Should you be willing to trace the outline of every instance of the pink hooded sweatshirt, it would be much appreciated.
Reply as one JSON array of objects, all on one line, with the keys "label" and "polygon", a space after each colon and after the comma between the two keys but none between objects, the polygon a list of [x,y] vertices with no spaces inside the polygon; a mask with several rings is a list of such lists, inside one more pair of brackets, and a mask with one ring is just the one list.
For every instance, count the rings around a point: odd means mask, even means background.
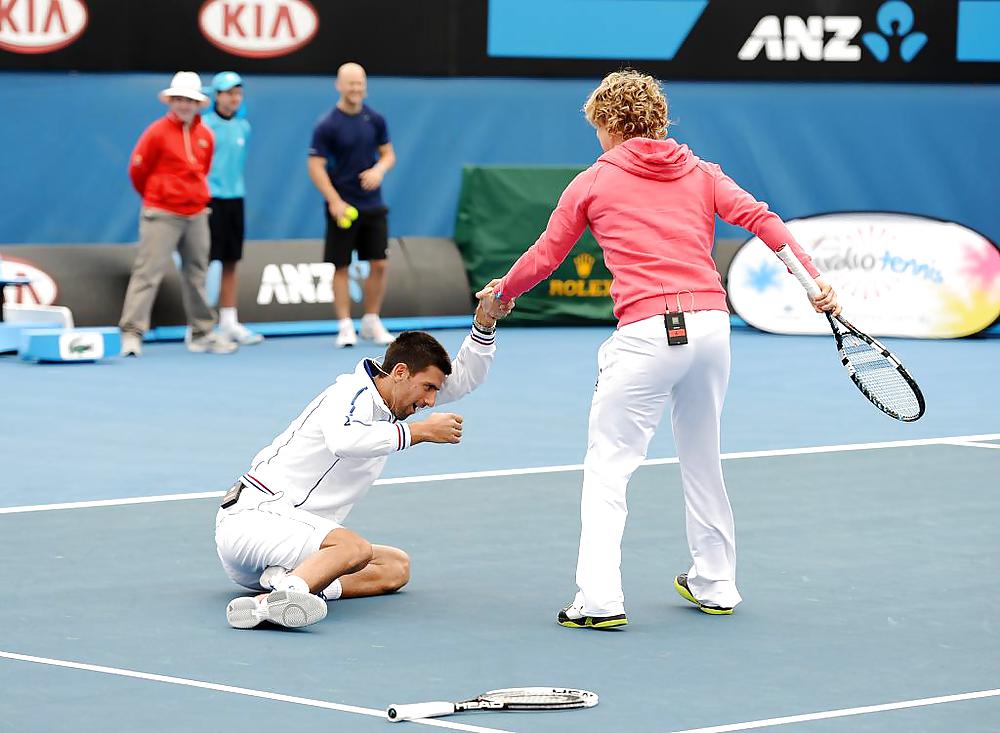
[{"label": "pink hooded sweatshirt", "polygon": [[506,301],[513,300],[550,275],[568,254],[588,226],[603,250],[605,262],[613,277],[611,294],[619,327],[671,310],[718,310],[727,311],[726,294],[712,258],[716,213],[725,221],[751,231],[776,252],[786,242],[813,277],[820,275],[779,217],[725,175],[718,165],[700,160],[685,146],[671,139],[659,140],[633,137],[602,155],[591,167],[577,175],[562,194],[543,234],[517,261],[495,290]]}]

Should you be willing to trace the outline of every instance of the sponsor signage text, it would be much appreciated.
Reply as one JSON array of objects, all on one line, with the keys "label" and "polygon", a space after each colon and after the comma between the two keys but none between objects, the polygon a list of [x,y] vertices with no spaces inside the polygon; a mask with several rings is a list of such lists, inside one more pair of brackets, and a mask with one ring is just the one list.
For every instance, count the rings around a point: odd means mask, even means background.
[{"label": "sponsor signage text", "polygon": [[[789,221],[788,227],[824,277],[836,289],[846,317],[862,330],[873,335],[924,338],[948,338],[972,335],[989,327],[1000,315],[1000,249],[977,232],[956,223],[905,214],[864,212],[829,214]],[[828,333],[827,321],[813,311],[801,286],[765,244],[755,237],[738,250],[728,272],[728,294],[737,314],[754,327],[777,333]]]}]

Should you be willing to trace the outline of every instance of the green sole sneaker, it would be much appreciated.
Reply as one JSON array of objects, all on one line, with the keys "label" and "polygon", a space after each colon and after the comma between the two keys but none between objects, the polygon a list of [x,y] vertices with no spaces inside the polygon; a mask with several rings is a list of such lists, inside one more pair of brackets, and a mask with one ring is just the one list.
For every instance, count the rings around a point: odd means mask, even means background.
[{"label": "green sole sneaker", "polygon": [[675,589],[681,597],[698,607],[698,609],[704,613],[712,615],[732,615],[734,609],[703,604],[696,599],[691,593],[687,584],[687,574],[683,573],[675,577],[674,582]]},{"label": "green sole sneaker", "polygon": [[624,626],[628,624],[627,615],[621,614],[604,617],[584,616],[577,618],[572,618],[567,615],[567,609],[562,609],[557,616],[557,623],[564,627],[571,628],[608,629]]}]

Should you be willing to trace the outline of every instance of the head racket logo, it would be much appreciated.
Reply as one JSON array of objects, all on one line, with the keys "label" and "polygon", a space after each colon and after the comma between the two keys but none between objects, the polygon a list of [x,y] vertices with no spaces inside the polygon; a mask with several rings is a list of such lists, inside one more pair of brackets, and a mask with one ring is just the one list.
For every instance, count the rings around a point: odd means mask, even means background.
[{"label": "head racket logo", "polygon": [[924,32],[913,31],[915,19],[913,11],[908,4],[899,0],[891,0],[882,5],[877,12],[876,19],[880,33],[868,32],[862,36],[862,41],[872,55],[881,63],[889,59],[894,49],[898,49],[898,56],[905,63],[911,62],[927,43],[928,37]]}]

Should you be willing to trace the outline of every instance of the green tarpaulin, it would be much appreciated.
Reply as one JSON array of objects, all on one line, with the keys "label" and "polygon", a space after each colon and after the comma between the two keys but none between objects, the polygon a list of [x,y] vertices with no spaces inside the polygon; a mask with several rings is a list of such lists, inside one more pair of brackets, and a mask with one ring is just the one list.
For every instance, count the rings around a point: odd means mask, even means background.
[{"label": "green tarpaulin", "polygon": [[[465,167],[454,238],[465,262],[471,286],[477,290],[494,277],[502,277],[521,254],[533,244],[544,229],[561,193],[581,168],[559,167]],[[563,262],[550,277],[517,299],[517,307],[508,320],[520,323],[563,323],[614,322],[610,293],[611,276],[605,266],[600,248],[588,229]]]}]

